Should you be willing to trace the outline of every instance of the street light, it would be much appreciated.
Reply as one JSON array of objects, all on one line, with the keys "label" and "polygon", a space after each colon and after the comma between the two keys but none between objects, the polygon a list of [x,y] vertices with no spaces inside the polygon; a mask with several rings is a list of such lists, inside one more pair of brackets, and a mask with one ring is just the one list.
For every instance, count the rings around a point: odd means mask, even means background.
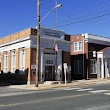
[{"label": "street light", "polygon": [[40,21],[40,24],[51,12],[51,11],[55,10],[54,9],[62,7],[62,4],[59,4],[57,5],[48,12]]},{"label": "street light", "polygon": [[39,66],[39,61],[40,47],[40,23],[47,17],[50,12],[57,8],[59,8],[63,5],[59,4],[57,5],[53,8],[44,16],[42,20],[40,20],[40,0],[37,0],[37,20],[38,24],[37,29],[37,45],[36,58],[36,76],[35,81],[36,79],[35,83],[36,81],[35,86],[38,87],[38,80]]}]

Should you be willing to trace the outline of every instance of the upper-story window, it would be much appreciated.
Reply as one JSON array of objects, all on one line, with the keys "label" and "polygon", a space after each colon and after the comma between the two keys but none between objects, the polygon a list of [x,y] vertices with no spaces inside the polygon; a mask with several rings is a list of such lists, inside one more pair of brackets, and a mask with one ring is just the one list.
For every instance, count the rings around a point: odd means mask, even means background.
[{"label": "upper-story window", "polygon": [[82,42],[74,42],[74,51],[82,51]]}]

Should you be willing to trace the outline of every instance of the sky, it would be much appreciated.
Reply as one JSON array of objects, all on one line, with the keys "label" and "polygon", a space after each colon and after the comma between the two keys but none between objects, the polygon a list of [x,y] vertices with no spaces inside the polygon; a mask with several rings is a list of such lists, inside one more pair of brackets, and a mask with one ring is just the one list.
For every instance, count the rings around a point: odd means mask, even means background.
[{"label": "sky", "polygon": [[[42,27],[53,28],[64,31],[66,33],[72,35],[77,34],[81,34],[88,33],[106,37],[110,37],[110,0],[47,0],[41,0],[41,19],[43,19],[45,15],[49,12],[51,13],[41,22],[41,25]],[[28,28],[36,28],[37,24],[37,0],[0,0],[0,37],[4,37],[8,35],[12,34],[25,29]],[[55,9],[50,12],[51,9],[55,7],[56,3],[56,1],[57,1],[58,4],[62,4],[62,7],[57,9],[57,12],[56,9]]]}]

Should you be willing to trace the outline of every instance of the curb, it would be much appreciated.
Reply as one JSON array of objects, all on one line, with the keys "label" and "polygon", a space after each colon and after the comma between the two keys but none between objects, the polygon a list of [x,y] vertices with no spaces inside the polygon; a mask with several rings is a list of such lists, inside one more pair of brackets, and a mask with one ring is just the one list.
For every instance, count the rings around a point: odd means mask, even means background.
[{"label": "curb", "polygon": [[61,84],[49,85],[36,87],[32,85],[22,85],[18,86],[20,85],[14,86],[9,86],[9,88],[23,89],[26,90],[48,90],[54,88],[59,88],[70,87],[83,86],[93,85],[98,84],[110,83],[110,80],[102,80],[98,81],[100,80],[95,81],[97,80],[92,81],[94,80],[87,82],[79,82],[67,83],[67,85],[63,84]]}]

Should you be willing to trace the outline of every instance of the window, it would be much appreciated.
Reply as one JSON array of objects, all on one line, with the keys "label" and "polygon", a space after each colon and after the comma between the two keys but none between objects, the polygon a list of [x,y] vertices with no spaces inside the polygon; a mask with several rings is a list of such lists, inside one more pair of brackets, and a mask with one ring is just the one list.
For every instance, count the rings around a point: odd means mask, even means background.
[{"label": "window", "polygon": [[74,51],[82,51],[82,42],[74,42]]},{"label": "window", "polygon": [[45,64],[53,64],[53,60],[45,60]]},{"label": "window", "polygon": [[20,50],[20,73],[23,74],[24,74],[25,66],[25,50]]},{"label": "window", "polygon": [[8,71],[8,53],[4,53],[4,73],[7,73]]},{"label": "window", "polygon": [[14,73],[15,73],[16,67],[16,55],[15,51],[12,51],[11,54],[11,72]]},{"label": "window", "polygon": [[96,74],[96,59],[90,59],[90,73],[95,74]]}]

